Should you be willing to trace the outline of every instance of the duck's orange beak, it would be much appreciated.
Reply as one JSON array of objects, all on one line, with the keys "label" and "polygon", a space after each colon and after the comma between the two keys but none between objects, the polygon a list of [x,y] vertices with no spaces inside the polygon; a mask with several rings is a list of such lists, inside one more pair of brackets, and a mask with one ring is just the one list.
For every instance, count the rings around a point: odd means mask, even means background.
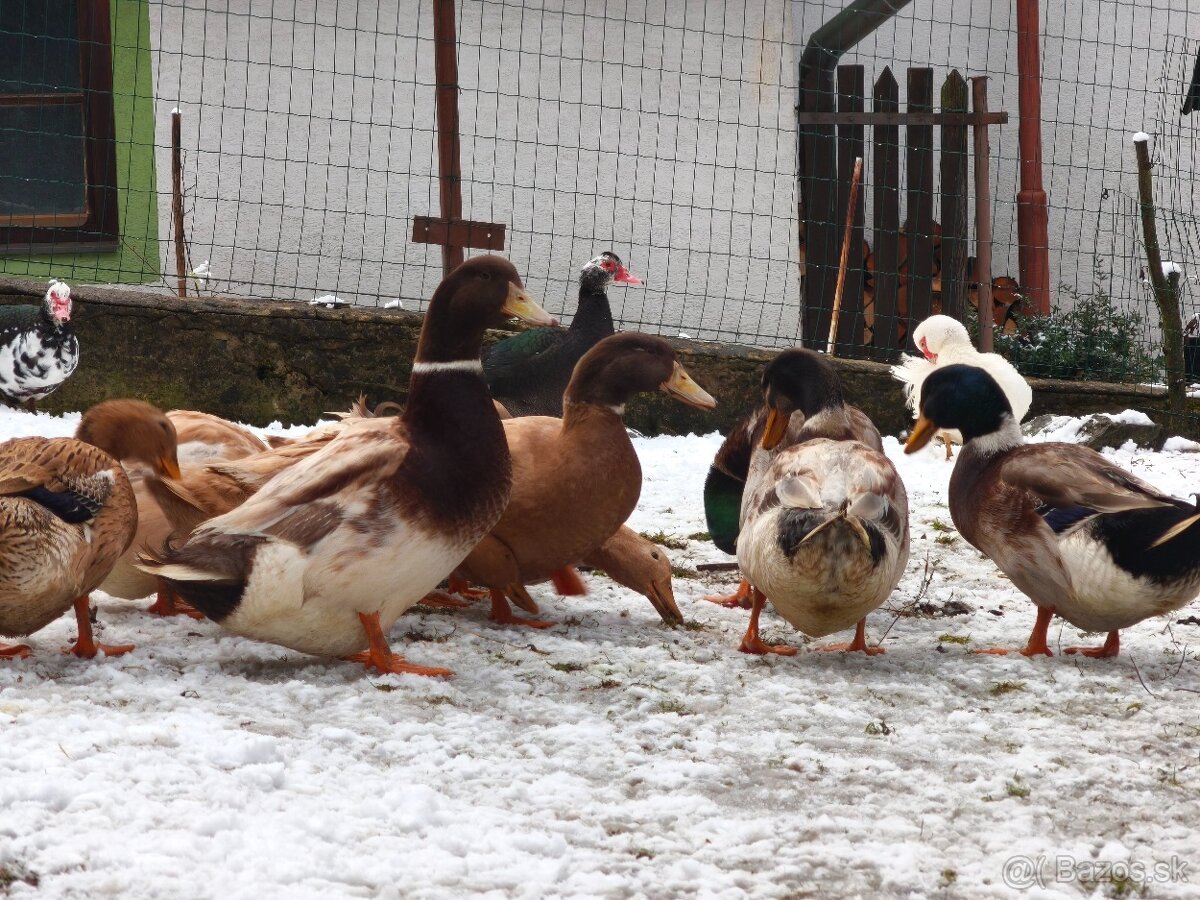
[{"label": "duck's orange beak", "polygon": [[938,430],[938,426],[931,420],[921,414],[918,419],[905,445],[905,454],[911,454],[926,446]]},{"label": "duck's orange beak", "polygon": [[765,450],[772,450],[782,441],[786,434],[790,420],[790,415],[785,414],[772,406],[768,410],[761,446]]},{"label": "duck's orange beak", "polygon": [[712,410],[717,405],[716,400],[694,381],[680,363],[676,359],[671,376],[660,385],[660,389],[679,401],[691,406],[706,410]]},{"label": "duck's orange beak", "polygon": [[540,326],[545,326],[557,324],[555,319],[546,311],[521,287],[509,281],[507,297],[501,311],[504,315],[518,318],[527,323]]},{"label": "duck's orange beak", "polygon": [[181,480],[181,472],[177,460],[173,457],[163,456],[158,461],[158,467],[161,472],[166,474],[173,479],[177,480]]}]

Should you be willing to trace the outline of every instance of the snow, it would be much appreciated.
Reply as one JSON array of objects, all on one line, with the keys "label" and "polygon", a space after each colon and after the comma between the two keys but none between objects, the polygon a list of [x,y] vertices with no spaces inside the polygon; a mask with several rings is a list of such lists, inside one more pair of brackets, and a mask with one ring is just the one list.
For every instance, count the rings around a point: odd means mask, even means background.
[{"label": "snow", "polygon": [[313,306],[323,306],[328,309],[340,307],[345,307],[352,304],[332,294],[322,295],[308,301],[308,305]]},{"label": "snow", "polygon": [[1162,261],[1162,270],[1164,277],[1170,278],[1172,274],[1183,276],[1183,269],[1179,264],[1171,261]]},{"label": "snow", "polygon": [[384,309],[389,309],[404,308],[404,305],[401,299],[397,298],[390,301],[384,304]]},{"label": "snow", "polygon": [[1200,451],[1200,443],[1178,436],[1174,436],[1167,439],[1164,443],[1163,450],[1169,452],[1196,452]]},{"label": "snow", "polygon": [[1150,137],[1146,132],[1139,131],[1132,135],[1132,142],[1137,143],[1144,143],[1150,141]]},{"label": "snow", "polygon": [[[1083,874],[1105,863],[1155,876],[1154,864],[1182,863],[1173,880],[1149,886],[1152,897],[1194,897],[1200,777],[1195,746],[1199,683],[1197,605],[1127,630],[1117,660],[975,656],[970,647],[1023,645],[1034,618],[1031,603],[950,528],[945,492],[952,467],[935,446],[909,457],[890,436],[885,447],[907,483],[912,509],[912,561],[897,594],[868,620],[868,636],[889,650],[877,658],[820,653],[768,609],[763,638],[805,647],[797,658],[755,658],[736,652],[748,613],[703,603],[703,594],[733,588],[737,573],[675,578],[676,596],[690,627],[667,630],[644,598],[590,574],[588,597],[559,598],[543,585],[531,591],[556,626],[543,632],[491,624],[484,605],[453,612],[418,609],[402,618],[390,638],[416,663],[454,667],[454,680],[364,676],[360,668],[230,636],[213,623],[152,618],[141,607],[96,593],[102,639],[138,644],[127,657],[81,661],[56,652],[75,631],[67,616],[32,637],[33,657],[0,663],[0,871],[13,879],[8,896],[232,897],[542,897],[1025,896],[1002,881],[1006,859],[1041,860],[1041,898],[1107,895]],[[729,559],[710,543],[688,536],[705,530],[701,486],[720,437],[635,438],[646,481],[632,527],[686,540],[687,549],[668,551],[680,568]],[[1164,489],[1185,497],[1200,478],[1200,456],[1128,447],[1105,455]],[[79,418],[0,410],[0,437],[71,434]],[[1056,621],[1051,645],[1099,642]]]}]

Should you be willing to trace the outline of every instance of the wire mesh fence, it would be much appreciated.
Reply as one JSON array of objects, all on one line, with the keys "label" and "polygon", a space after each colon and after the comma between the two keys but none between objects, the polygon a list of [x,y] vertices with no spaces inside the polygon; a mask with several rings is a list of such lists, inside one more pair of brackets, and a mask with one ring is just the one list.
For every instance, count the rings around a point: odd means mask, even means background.
[{"label": "wire mesh fence", "polygon": [[[411,241],[413,216],[439,215],[432,4],[410,0],[12,0],[0,12],[0,263],[1,272],[176,289],[170,115],[180,110],[186,282],[190,291],[305,300],[331,294],[352,303],[419,309],[443,274],[439,247]],[[505,251],[551,310],[571,320],[579,267],[601,250],[614,249],[646,285],[609,291],[620,327],[777,347],[800,341],[805,301],[796,116],[804,44],[845,4],[788,0],[462,0],[456,3],[463,216],[506,226]],[[1052,302],[1066,311],[1093,290],[1098,269],[1113,310],[1139,314],[1135,344],[1154,360],[1160,355],[1157,319],[1146,290],[1130,133],[1151,133],[1165,256],[1183,268],[1186,306],[1200,295],[1195,185],[1199,114],[1181,114],[1200,43],[1200,8],[1190,0],[1049,0],[1041,5],[1042,120]],[[913,66],[990,78],[990,108],[1009,113],[1009,123],[991,128],[992,274],[1021,280],[1018,242],[1017,37],[1013,4],[938,1],[901,7],[840,60],[865,67],[868,86],[887,67],[899,76],[901,110],[909,100],[903,72]],[[70,120],[29,96],[105,94],[111,97],[111,134],[90,133],[103,111]],[[86,60],[104,49],[112,82],[66,79],[51,62],[74,51]],[[88,214],[120,208],[116,234],[91,221],[68,225],[73,203]],[[869,279],[868,247],[849,261]],[[1111,377],[1145,381],[1145,372],[1117,367]],[[111,187],[110,195],[80,193],[75,182]],[[864,190],[878,177],[868,154]],[[867,236],[875,224],[869,203],[862,213]],[[60,197],[50,189],[66,180],[73,186]],[[94,151],[111,171],[90,168]],[[939,181],[926,186],[940,206]]]}]

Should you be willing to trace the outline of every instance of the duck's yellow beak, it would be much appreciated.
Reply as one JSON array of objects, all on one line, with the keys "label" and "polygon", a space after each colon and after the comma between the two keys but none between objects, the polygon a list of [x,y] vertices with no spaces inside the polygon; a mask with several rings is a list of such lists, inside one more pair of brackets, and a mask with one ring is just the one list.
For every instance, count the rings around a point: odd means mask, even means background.
[{"label": "duck's yellow beak", "polygon": [[716,400],[696,383],[692,379],[680,363],[676,360],[671,376],[659,387],[670,396],[688,405],[706,410],[712,410],[717,405]]},{"label": "duck's yellow beak", "polygon": [[931,420],[921,414],[918,419],[905,445],[905,454],[911,454],[926,446],[938,430],[938,426]]},{"label": "duck's yellow beak", "polygon": [[527,323],[541,326],[557,324],[555,319],[536,302],[523,288],[518,286],[514,282],[509,282],[507,296],[501,311],[504,315],[518,318]]},{"label": "duck's yellow beak", "polygon": [[664,580],[652,579],[647,586],[646,595],[665,624],[673,626],[681,625],[684,620],[674,598],[670,576],[668,575]]},{"label": "duck's yellow beak", "polygon": [[774,407],[770,407],[768,411],[761,446],[765,450],[772,450],[782,441],[786,434],[790,420],[790,415],[785,414]]},{"label": "duck's yellow beak", "polygon": [[173,458],[163,456],[158,461],[158,466],[161,472],[166,474],[173,479],[177,480],[181,480],[181,473],[177,461]]}]

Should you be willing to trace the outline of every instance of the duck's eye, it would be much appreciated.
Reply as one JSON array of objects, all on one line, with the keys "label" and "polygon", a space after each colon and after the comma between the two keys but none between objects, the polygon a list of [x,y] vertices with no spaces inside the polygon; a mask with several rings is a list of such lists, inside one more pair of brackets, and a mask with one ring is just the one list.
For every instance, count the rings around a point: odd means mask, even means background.
[{"label": "duck's eye", "polygon": [[479,273],[479,278],[483,280],[491,280],[492,276],[491,272],[484,270]]}]

